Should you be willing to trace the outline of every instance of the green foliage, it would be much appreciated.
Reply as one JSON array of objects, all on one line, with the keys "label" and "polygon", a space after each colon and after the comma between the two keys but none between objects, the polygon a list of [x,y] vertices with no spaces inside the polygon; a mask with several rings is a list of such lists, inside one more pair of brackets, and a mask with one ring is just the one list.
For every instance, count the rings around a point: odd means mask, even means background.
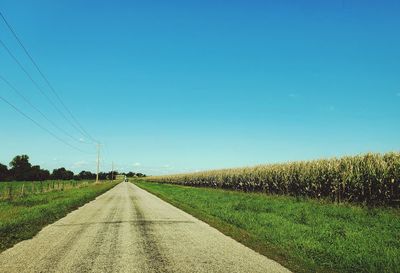
[{"label": "green foliage", "polygon": [[[35,182],[38,191],[34,194],[29,193],[25,196],[15,196],[11,199],[0,199],[0,252],[10,247],[20,241],[33,237],[42,227],[55,221],[60,218],[64,217],[67,213],[79,207],[118,184],[117,182],[109,183],[80,183],[79,186],[73,186],[76,181],[50,181],[46,183]],[[47,191],[47,187],[57,187],[58,183],[61,190],[53,190]],[[10,186],[17,186],[24,183],[19,182],[7,183]]]},{"label": "green foliage", "polygon": [[400,216],[399,209],[379,207],[374,208],[364,207],[348,204],[337,204],[320,200],[254,193],[248,193],[217,189],[198,188],[164,184],[142,182],[137,180],[135,184],[175,205],[215,227],[221,231],[251,248],[277,261],[295,272],[400,272]]},{"label": "green foliage", "polygon": [[79,174],[74,177],[74,179],[81,180],[94,180],[96,178],[96,174],[92,173],[89,171],[81,171]]},{"label": "green foliage", "polygon": [[127,174],[126,172],[126,176],[129,177],[140,177],[138,178],[146,177],[146,175],[141,173],[128,172]]},{"label": "green foliage", "polygon": [[48,180],[46,181],[26,181],[10,182],[6,182],[0,183],[0,200],[12,200],[21,197],[25,197],[46,192],[50,192],[63,191],[68,189],[85,187],[94,182],[93,180],[82,180],[76,181],[72,180],[68,181],[60,180]]},{"label": "green foliage", "polygon": [[[96,178],[96,174],[94,174],[88,171],[82,171],[76,175],[71,171],[64,168],[65,167],[54,169],[51,175],[49,171],[41,169],[40,166],[36,165],[32,166],[29,160],[29,156],[25,155],[18,155],[9,163],[10,169],[6,168],[8,167],[0,163],[0,182],[9,181],[43,181],[51,179],[56,180],[91,180]],[[104,173],[99,173],[99,179],[104,180],[112,177],[110,171],[110,174]],[[114,177],[118,173],[114,172]]]},{"label": "green foliage", "polygon": [[369,154],[339,158],[294,162],[281,164],[263,165],[254,167],[207,171],[198,173],[148,177],[147,180],[163,183],[172,183],[193,186],[208,187],[263,192],[271,194],[277,194],[318,198],[327,198],[333,201],[340,202],[344,201],[371,204],[381,204],[390,205],[397,204],[400,200],[400,153],[393,153],[383,154]]},{"label": "green foliage", "polygon": [[0,163],[0,181],[5,181],[9,179],[9,172],[7,166]]},{"label": "green foliage", "polygon": [[42,169],[37,165],[32,166],[29,160],[29,156],[25,155],[19,155],[14,157],[12,161],[9,163],[10,169],[8,170],[7,166],[0,164],[0,182],[3,181],[42,181],[50,179],[57,179],[68,180],[73,179],[74,175],[73,172],[65,170],[65,168],[55,169],[51,178],[50,172]]},{"label": "green foliage", "polygon": [[62,168],[54,169],[51,175],[51,178],[57,180],[72,180],[74,177],[74,173],[72,171],[66,170],[63,166]]}]

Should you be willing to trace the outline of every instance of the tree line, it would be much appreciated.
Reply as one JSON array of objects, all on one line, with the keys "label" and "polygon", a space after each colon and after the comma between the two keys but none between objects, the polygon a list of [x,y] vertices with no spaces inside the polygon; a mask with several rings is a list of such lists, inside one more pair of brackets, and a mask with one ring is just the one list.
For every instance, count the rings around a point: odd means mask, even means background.
[{"label": "tree line", "polygon": [[[5,165],[0,163],[0,181],[31,181],[58,180],[91,180],[96,179],[96,174],[89,171],[82,171],[78,174],[74,174],[74,172],[63,167],[55,169],[50,173],[50,171],[43,169],[38,165],[32,165],[29,161],[29,156],[25,155],[17,155],[9,164],[10,169]],[[127,175],[125,176],[132,177],[136,176],[139,177],[143,177],[146,175],[139,173],[134,173],[130,172],[126,174],[124,173],[118,173],[117,171],[109,172],[99,172],[99,180],[114,180],[118,174]]]},{"label": "tree line", "polygon": [[127,176],[128,177],[146,177],[146,175],[141,173],[127,172],[129,173],[122,173],[122,174]]}]

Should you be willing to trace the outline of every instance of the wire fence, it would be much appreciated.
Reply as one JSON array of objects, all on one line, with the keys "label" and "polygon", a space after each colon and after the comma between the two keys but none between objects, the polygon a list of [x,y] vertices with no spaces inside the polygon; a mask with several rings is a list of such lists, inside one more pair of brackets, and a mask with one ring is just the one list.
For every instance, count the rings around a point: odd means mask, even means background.
[{"label": "wire fence", "polygon": [[0,182],[0,200],[11,200],[19,198],[23,198],[31,195],[57,191],[62,191],[76,188],[80,188],[85,187],[95,182],[94,180],[50,180],[46,181],[29,181],[7,182]]}]

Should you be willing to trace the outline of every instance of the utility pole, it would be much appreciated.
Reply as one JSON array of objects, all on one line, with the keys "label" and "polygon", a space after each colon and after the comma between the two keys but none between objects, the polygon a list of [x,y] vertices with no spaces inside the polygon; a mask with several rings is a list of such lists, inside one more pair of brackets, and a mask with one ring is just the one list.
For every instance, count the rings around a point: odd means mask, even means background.
[{"label": "utility pole", "polygon": [[100,182],[99,181],[99,169],[100,165],[99,167],[100,161],[100,143],[97,143],[97,170],[96,179],[96,183]]},{"label": "utility pole", "polygon": [[111,178],[111,182],[113,182],[114,178],[114,162],[112,162],[112,167]]}]

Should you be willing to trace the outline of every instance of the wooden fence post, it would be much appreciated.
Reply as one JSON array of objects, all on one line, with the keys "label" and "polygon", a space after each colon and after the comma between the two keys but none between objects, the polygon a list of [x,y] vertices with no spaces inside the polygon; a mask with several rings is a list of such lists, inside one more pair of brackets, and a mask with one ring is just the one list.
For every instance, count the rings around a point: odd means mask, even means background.
[{"label": "wooden fence post", "polygon": [[7,185],[9,186],[8,189],[8,199],[11,200],[12,200],[13,196],[12,195],[12,184]]}]

